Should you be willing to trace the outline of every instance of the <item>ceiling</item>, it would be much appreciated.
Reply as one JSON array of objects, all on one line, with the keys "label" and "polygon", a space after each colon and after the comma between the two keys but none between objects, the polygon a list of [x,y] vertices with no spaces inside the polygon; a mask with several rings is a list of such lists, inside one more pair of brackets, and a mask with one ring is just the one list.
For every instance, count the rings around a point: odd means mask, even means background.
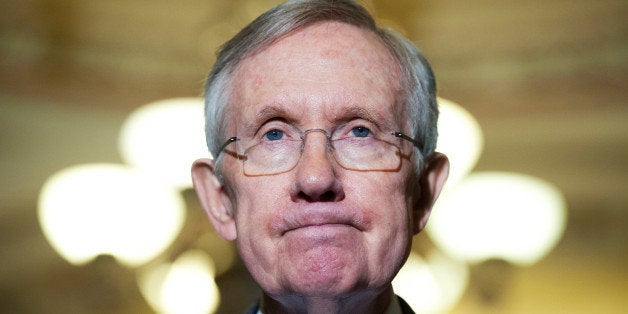
[{"label": "ceiling", "polygon": [[[473,275],[484,279],[497,271],[503,291],[495,292],[474,282],[453,313],[620,312],[628,299],[628,192],[628,88],[628,2],[571,0],[385,1],[363,1],[383,25],[393,27],[415,41],[430,60],[437,76],[440,96],[460,103],[479,121],[485,136],[485,148],[474,171],[510,171],[533,175],[556,185],[563,192],[568,204],[568,225],[563,239],[546,259],[526,269],[491,264],[474,266]],[[73,0],[6,0],[0,4],[0,256],[0,311],[18,313],[62,312],[85,313],[148,313],[152,311],[139,295],[130,271],[105,258],[83,267],[72,267],[56,255],[44,238],[37,221],[37,197],[42,184],[54,172],[76,163],[121,162],[117,149],[117,135],[126,115],[141,105],[164,98],[201,95],[203,79],[212,64],[217,47],[251,19],[278,1],[212,0],[153,1],[141,0],[85,1]],[[225,296],[220,312],[229,313],[237,309],[238,296],[251,299],[257,293],[240,264],[218,279]],[[187,195],[191,217],[183,238],[211,231],[191,195]]]}]

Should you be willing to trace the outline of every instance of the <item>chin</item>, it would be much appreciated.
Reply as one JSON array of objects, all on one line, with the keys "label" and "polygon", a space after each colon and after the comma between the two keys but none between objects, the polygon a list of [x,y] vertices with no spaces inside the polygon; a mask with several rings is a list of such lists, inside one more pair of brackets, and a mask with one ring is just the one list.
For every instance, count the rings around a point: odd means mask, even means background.
[{"label": "chin", "polygon": [[364,273],[355,268],[351,269],[333,270],[322,270],[297,274],[290,279],[286,286],[297,295],[306,295],[314,297],[327,298],[335,298],[347,296],[358,291],[372,289],[377,287],[370,286],[369,280],[364,275]]}]

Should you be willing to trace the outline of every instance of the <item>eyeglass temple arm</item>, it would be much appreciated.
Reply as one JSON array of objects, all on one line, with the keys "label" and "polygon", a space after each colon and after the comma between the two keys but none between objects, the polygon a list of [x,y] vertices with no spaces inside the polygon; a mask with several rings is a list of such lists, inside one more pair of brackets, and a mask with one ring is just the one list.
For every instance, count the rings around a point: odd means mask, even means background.
[{"label": "eyeglass temple arm", "polygon": [[229,145],[232,143],[240,140],[240,138],[236,137],[231,137],[221,146],[217,154],[217,156]]},{"label": "eyeglass temple arm", "polygon": [[421,143],[418,141],[400,132],[392,132],[392,136],[393,134],[394,136],[411,142],[416,147],[420,150],[422,151],[423,148]]}]

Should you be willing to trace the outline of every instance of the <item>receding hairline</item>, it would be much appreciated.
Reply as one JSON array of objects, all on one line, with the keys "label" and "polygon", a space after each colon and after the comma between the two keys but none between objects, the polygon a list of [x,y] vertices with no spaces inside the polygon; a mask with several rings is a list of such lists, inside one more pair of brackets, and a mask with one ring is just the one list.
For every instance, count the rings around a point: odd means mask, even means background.
[{"label": "receding hairline", "polygon": [[[393,50],[381,36],[378,29],[373,29],[335,19],[314,21],[291,30],[264,45],[259,46],[242,56],[233,66],[230,70],[227,76],[226,92],[229,96],[229,100],[225,107],[225,113],[224,118],[229,117],[233,101],[239,97],[237,91],[239,84],[246,76],[243,72],[243,67],[251,66],[253,59],[257,56],[277,45],[280,45],[283,40],[298,34],[305,34],[311,28],[321,26],[326,24],[330,26],[347,26],[359,31],[364,35],[363,42],[367,45],[371,47],[370,52],[379,55],[373,58],[382,63],[381,67],[390,70],[386,79],[390,80],[395,93],[395,108],[399,108],[404,112],[404,105],[399,100],[403,98],[402,94],[407,87],[407,80],[404,74],[404,69],[403,61],[398,58]],[[393,67],[387,67],[388,64]]]},{"label": "receding hairline", "polygon": [[[366,49],[370,52],[377,53],[378,51],[384,53],[372,59],[378,61],[382,61],[382,64],[389,64],[394,65],[395,72],[394,76],[403,76],[403,62],[396,56],[394,51],[382,37],[378,31],[337,20],[321,20],[296,28],[269,42],[256,48],[245,54],[236,62],[230,70],[229,77],[235,77],[236,72],[239,72],[243,65],[248,63],[258,55],[279,44],[287,38],[297,35],[308,36],[304,34],[312,28],[324,25],[328,27],[338,27],[347,26],[356,30],[365,35],[362,41],[365,45],[372,47],[374,49]],[[380,45],[376,48],[374,45]],[[369,39],[374,40],[369,42]]]},{"label": "receding hairline", "polygon": [[371,28],[364,25],[353,23],[347,21],[330,18],[328,19],[322,19],[308,22],[298,26],[284,33],[280,36],[259,44],[243,54],[241,56],[234,64],[236,67],[244,61],[266,50],[287,38],[293,36],[298,33],[302,33],[311,28],[327,24],[330,26],[338,25],[339,26],[349,26],[362,31],[363,33],[367,34],[378,42],[387,52],[390,57],[392,57],[396,64],[401,63],[396,59],[392,50],[387,44],[380,34],[380,29],[376,28]]}]

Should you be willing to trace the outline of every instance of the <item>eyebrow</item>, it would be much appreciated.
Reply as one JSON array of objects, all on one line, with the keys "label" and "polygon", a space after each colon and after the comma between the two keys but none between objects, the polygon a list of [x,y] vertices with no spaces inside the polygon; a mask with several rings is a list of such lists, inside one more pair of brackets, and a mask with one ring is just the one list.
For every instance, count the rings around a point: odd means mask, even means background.
[{"label": "eyebrow", "polygon": [[290,116],[290,114],[285,108],[275,105],[268,105],[270,106],[266,106],[256,114],[253,120],[254,122],[259,123],[275,117],[279,116],[283,117]]},{"label": "eyebrow", "polygon": [[378,117],[372,113],[372,111],[365,108],[356,106],[353,106],[342,110],[339,115],[340,119],[335,119],[340,121],[344,120],[348,120],[357,117],[374,123],[379,121],[383,121],[381,117]]},{"label": "eyebrow", "polygon": [[280,118],[285,120],[289,122],[293,122],[295,120],[290,113],[290,112],[283,107],[275,104],[271,104],[273,105],[268,105],[263,108],[257,113],[256,113],[252,119],[244,123],[244,131],[253,133],[265,122],[270,119],[276,118]]},{"label": "eyebrow", "polygon": [[[324,112],[324,119],[332,123],[345,122],[357,117],[371,122],[381,127],[382,124],[390,124],[389,120],[382,117],[367,108],[366,108],[355,105],[350,107],[334,110],[337,108],[332,107],[332,111]],[[291,124],[296,123],[299,115],[286,108],[284,105],[271,104],[264,107],[249,121],[244,124],[246,132],[254,133],[260,125],[269,120],[275,118],[279,118]]]}]

